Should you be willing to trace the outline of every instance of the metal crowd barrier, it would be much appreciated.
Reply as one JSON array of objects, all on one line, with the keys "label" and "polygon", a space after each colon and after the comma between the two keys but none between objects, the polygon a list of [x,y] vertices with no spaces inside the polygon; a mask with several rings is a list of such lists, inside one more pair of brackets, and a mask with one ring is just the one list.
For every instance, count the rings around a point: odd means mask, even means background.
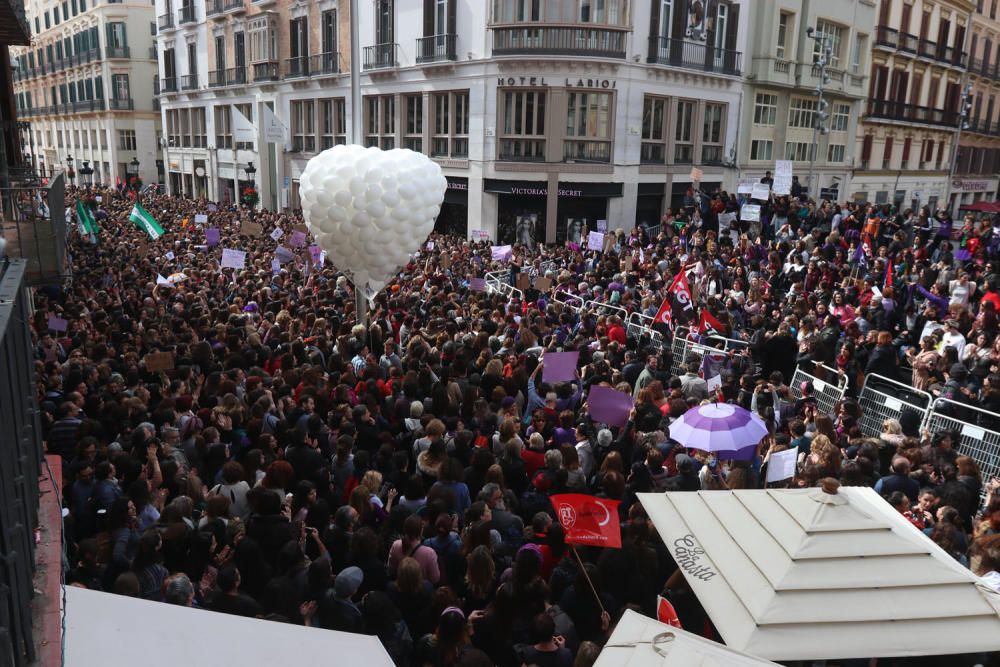
[{"label": "metal crowd barrier", "polygon": [[858,399],[862,409],[861,428],[866,435],[877,437],[883,432],[882,427],[885,419],[891,418],[899,420],[905,411],[917,412],[921,425],[925,422],[932,406],[933,398],[929,393],[915,389],[907,385],[876,374],[871,374],[866,377]]},{"label": "metal crowd barrier", "polygon": [[651,341],[662,348],[665,343],[662,333],[651,328],[655,322],[655,317],[646,315],[638,311],[629,314],[626,320],[626,335],[634,339],[639,339],[647,335]]},{"label": "metal crowd barrier", "polygon": [[[955,447],[960,454],[970,456],[978,463],[984,481],[1000,474],[1000,415],[986,411],[974,406],[960,403],[944,398],[937,398],[932,404],[923,428],[934,434],[943,431],[950,431],[960,434]],[[984,485],[983,490],[984,497],[986,492]]]},{"label": "metal crowd barrier", "polygon": [[[576,312],[583,310],[586,306],[586,302],[580,297],[574,294],[560,290],[556,290],[553,294],[553,302],[557,303]],[[578,305],[574,305],[573,301],[577,301]]]},{"label": "metal crowd barrier", "polygon": [[790,391],[795,398],[799,399],[803,397],[800,386],[803,382],[807,381],[812,383],[814,390],[813,394],[821,411],[834,416],[837,404],[843,399],[848,383],[846,375],[840,375],[837,370],[821,364],[814,364],[824,370],[824,375],[822,379],[813,373],[809,373],[797,366],[791,382]]},{"label": "metal crowd barrier", "polygon": [[599,312],[604,311],[604,315],[618,315],[624,322],[628,316],[628,312],[625,308],[606,303],[599,302],[592,300],[585,303],[585,308],[592,311]]},{"label": "metal crowd barrier", "polygon": [[671,369],[672,375],[681,376],[686,372],[685,366],[691,353],[702,354],[744,350],[749,344],[746,340],[730,339],[720,336],[704,336],[700,342],[687,339],[691,330],[687,327],[679,327],[675,330],[672,346],[673,363]]}]

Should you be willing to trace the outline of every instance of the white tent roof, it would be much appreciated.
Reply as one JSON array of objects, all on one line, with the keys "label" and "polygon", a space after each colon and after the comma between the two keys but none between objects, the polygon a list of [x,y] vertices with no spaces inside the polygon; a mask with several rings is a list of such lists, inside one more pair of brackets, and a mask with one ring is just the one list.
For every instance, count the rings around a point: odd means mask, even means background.
[{"label": "white tent roof", "polygon": [[657,621],[628,609],[619,622],[593,667],[775,667],[776,663],[750,656],[699,636]]},{"label": "white tent roof", "polygon": [[209,665],[215,667],[242,665],[289,665],[289,656],[295,655],[294,664],[335,664],[393,667],[392,661],[376,637],[318,629],[284,623],[248,618],[120,596],[71,586],[66,586],[65,665],[99,664],[105,667],[175,667],[179,665]]},{"label": "white tent roof", "polygon": [[640,494],[640,500],[692,588],[729,647],[774,660],[794,660],[928,655],[1000,650],[1000,597],[902,517],[870,488],[844,487],[829,494],[818,488]]}]

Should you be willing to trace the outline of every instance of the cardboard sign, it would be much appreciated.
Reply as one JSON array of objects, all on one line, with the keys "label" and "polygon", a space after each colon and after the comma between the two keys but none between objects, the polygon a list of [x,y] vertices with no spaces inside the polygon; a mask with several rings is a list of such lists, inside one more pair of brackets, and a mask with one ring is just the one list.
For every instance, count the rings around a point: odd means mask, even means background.
[{"label": "cardboard sign", "polygon": [[763,201],[767,201],[769,199],[770,191],[769,185],[765,183],[755,183],[751,192],[751,199],[755,199]]},{"label": "cardboard sign", "polygon": [[150,372],[159,372],[174,369],[174,352],[158,352],[145,355],[144,362],[146,370]]},{"label": "cardboard sign", "polygon": [[552,285],[552,279],[545,277],[536,277],[534,283],[535,289],[543,292],[551,289]]},{"label": "cardboard sign", "polygon": [[306,244],[306,234],[297,230],[292,233],[289,243],[292,246],[298,248],[304,247]]},{"label": "cardboard sign", "polygon": [[211,247],[219,244],[220,240],[220,230],[217,228],[208,228],[205,233],[206,237],[207,245]]},{"label": "cardboard sign", "polygon": [[516,277],[515,286],[519,289],[523,291],[528,290],[531,285],[531,280],[529,275],[523,273],[519,273]]},{"label": "cardboard sign", "polygon": [[195,214],[195,224],[204,224],[208,222],[208,218],[207,214]]},{"label": "cardboard sign", "polygon": [[261,224],[248,221],[242,221],[240,234],[254,238],[260,237],[263,233],[263,227]]},{"label": "cardboard sign", "polygon": [[760,221],[760,206],[758,205],[746,204],[742,206],[740,216],[742,221]]},{"label": "cardboard sign", "polygon": [[49,316],[47,325],[49,330],[59,332],[67,332],[68,324],[67,320],[56,316]]},{"label": "cardboard sign", "polygon": [[275,241],[280,240],[284,234],[283,230],[280,228],[275,228],[270,235],[270,238]]},{"label": "cardboard sign", "polygon": [[700,168],[692,167],[689,175],[692,182],[696,183],[700,183],[703,177],[703,172]]},{"label": "cardboard sign", "polygon": [[295,253],[291,250],[283,246],[279,246],[275,250],[275,257],[279,262],[283,264],[292,261],[295,257]]},{"label": "cardboard sign", "polygon": [[557,353],[549,352],[544,355],[544,365],[542,370],[543,382],[549,383],[556,382],[571,381],[576,378],[576,371],[580,353],[578,351]]},{"label": "cardboard sign", "polygon": [[445,254],[440,257],[439,263],[441,268],[448,269],[451,265],[451,260],[450,255]]},{"label": "cardboard sign", "polygon": [[293,227],[293,231],[297,231],[305,234],[309,234],[309,229],[307,225],[303,224],[298,224]]},{"label": "cardboard sign", "polygon": [[634,263],[633,256],[629,255],[623,259],[624,265],[624,272],[631,272],[633,269],[633,261]]},{"label": "cardboard sign", "polygon": [[231,268],[241,270],[245,268],[246,252],[234,249],[224,248],[222,253],[221,264],[221,268]]}]

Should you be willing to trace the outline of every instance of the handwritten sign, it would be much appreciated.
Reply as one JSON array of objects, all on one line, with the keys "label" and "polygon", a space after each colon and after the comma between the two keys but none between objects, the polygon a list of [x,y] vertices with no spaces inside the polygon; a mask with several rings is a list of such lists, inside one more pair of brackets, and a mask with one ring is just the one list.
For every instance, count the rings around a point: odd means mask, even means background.
[{"label": "handwritten sign", "polygon": [[174,369],[174,352],[166,351],[168,352],[158,352],[145,355],[144,360],[145,367],[148,372],[157,372]]},{"label": "handwritten sign", "polygon": [[769,458],[766,482],[776,482],[794,477],[796,470],[798,451],[797,447],[774,453]]},{"label": "handwritten sign", "polygon": [[195,224],[204,224],[208,222],[208,218],[207,214],[195,214]]},{"label": "handwritten sign", "polygon": [[754,185],[756,185],[758,181],[752,177],[748,177],[740,179],[737,189],[737,194],[750,194],[753,190]]},{"label": "handwritten sign", "polygon": [[696,167],[692,167],[689,176],[692,182],[696,183],[700,183],[703,177],[703,170]]},{"label": "handwritten sign", "polygon": [[289,243],[292,246],[298,248],[304,247],[306,244],[306,234],[297,230],[292,233]]},{"label": "handwritten sign", "polygon": [[234,249],[224,248],[222,253],[221,266],[223,268],[231,268],[241,270],[245,268],[246,252]]},{"label": "handwritten sign", "polygon": [[275,241],[279,241],[283,237],[284,233],[281,228],[275,228],[270,235],[270,238]]},{"label": "handwritten sign", "polygon": [[755,183],[751,193],[751,199],[755,199],[763,201],[767,201],[769,199],[770,191],[769,185],[765,183]]},{"label": "handwritten sign", "polygon": [[596,231],[590,231],[588,234],[587,249],[592,250],[603,250],[605,235],[604,233]]},{"label": "handwritten sign", "polygon": [[746,204],[742,206],[740,216],[742,221],[760,221],[760,205]]},{"label": "handwritten sign", "polygon": [[295,256],[294,252],[288,248],[279,245],[275,250],[275,257],[279,262],[283,264],[289,262],[293,260]]},{"label": "handwritten sign", "polygon": [[263,234],[263,227],[261,224],[248,221],[242,221],[240,234],[254,238],[259,237]]}]

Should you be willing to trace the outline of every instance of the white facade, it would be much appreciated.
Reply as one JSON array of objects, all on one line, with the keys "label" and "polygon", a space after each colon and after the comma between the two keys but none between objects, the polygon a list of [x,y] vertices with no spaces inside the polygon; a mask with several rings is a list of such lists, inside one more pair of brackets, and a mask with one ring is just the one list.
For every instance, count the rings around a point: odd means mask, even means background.
[{"label": "white facade", "polygon": [[[363,142],[388,147],[412,147],[432,154],[451,182],[441,224],[463,232],[483,228],[494,238],[511,238],[517,219],[535,219],[537,239],[561,240],[568,220],[608,220],[611,229],[644,220],[654,224],[665,206],[679,206],[695,166],[702,171],[702,188],[735,188],[742,91],[741,75],[746,7],[730,2],[688,36],[687,7],[669,0],[541,2],[439,0],[359,3]],[[348,3],[259,2],[243,6],[210,5],[206,22],[204,0],[194,1],[195,22],[160,32],[159,49],[175,49],[172,66],[161,60],[161,81],[188,74],[187,44],[206,57],[196,63],[198,82],[195,89],[165,92],[161,98],[169,189],[215,200],[231,199],[234,177],[247,186],[246,164],[254,164],[253,180],[265,208],[297,206],[297,178],[314,152],[352,136],[349,75],[350,60]],[[247,150],[234,151],[226,126],[231,105],[247,105],[259,134]],[[289,130],[283,145],[264,143],[261,117],[266,103]],[[231,85],[217,73],[243,60],[246,84]],[[157,0],[157,15],[188,11]],[[335,42],[337,67],[327,67],[326,49]],[[252,34],[263,22],[268,28],[264,42],[253,42]],[[301,33],[292,34],[296,19],[309,24]],[[245,35],[243,55],[238,54],[237,33]],[[323,12],[338,11],[329,26]]]},{"label": "white facade", "polygon": [[[14,87],[19,116],[31,123],[21,142],[36,168],[47,176],[60,169],[75,172],[75,183],[114,183],[132,174],[132,160],[139,160],[139,177],[149,183],[157,179],[159,121],[154,109],[155,29],[153,9],[148,3],[83,0],[30,0],[25,7],[33,34],[31,47],[11,47],[12,60],[17,62]],[[81,170],[93,169],[93,175],[85,175]]]}]

